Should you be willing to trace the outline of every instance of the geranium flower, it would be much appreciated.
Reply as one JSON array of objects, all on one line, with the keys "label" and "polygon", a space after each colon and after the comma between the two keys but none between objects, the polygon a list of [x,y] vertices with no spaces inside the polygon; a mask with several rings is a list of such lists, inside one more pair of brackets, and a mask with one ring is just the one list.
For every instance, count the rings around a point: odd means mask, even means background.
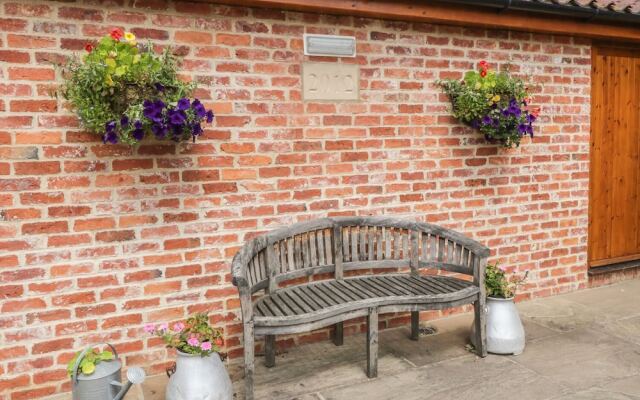
[{"label": "geranium flower", "polygon": [[200,348],[204,351],[208,351],[212,349],[212,344],[209,342],[203,342],[200,346]]},{"label": "geranium flower", "polygon": [[182,331],[185,327],[184,323],[180,322],[173,324],[173,331],[178,333]]},{"label": "geranium flower", "polygon": [[483,69],[480,73],[481,77],[484,77],[482,78],[486,77],[487,73],[487,71]]},{"label": "geranium flower", "polygon": [[110,35],[114,40],[119,41],[123,36],[123,32],[121,28],[115,28],[111,30]]},{"label": "geranium flower", "polygon": [[94,48],[93,44],[89,43],[87,43],[84,48],[86,52],[90,53],[92,52]]},{"label": "geranium flower", "polygon": [[192,336],[187,340],[187,344],[194,347],[198,346],[200,343],[198,339],[196,337]]},{"label": "geranium flower", "polygon": [[145,324],[143,330],[147,333],[153,333],[156,329],[155,325],[150,323],[149,324]]}]

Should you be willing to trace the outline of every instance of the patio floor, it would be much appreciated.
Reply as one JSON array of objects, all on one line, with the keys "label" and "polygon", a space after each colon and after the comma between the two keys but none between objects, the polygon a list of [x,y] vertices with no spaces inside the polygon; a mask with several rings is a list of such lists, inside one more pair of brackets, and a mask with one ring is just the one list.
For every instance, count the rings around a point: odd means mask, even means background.
[{"label": "patio floor", "polygon": [[[300,346],[278,356],[275,369],[264,368],[261,357],[257,359],[256,382],[256,399],[318,400],[459,399],[469,400],[517,396],[519,400],[619,400],[640,399],[640,280],[632,280],[608,286],[518,304],[527,334],[527,346],[524,353],[518,356],[489,356],[483,360],[464,349],[472,316],[467,314],[427,323],[437,328],[437,333],[424,336],[416,343],[408,339],[409,329],[405,327],[380,332],[379,378],[369,380],[364,373],[366,352],[364,335],[347,336],[343,347],[336,347],[329,342]],[[167,380],[166,376],[150,377],[143,388],[144,400],[164,399],[163,388]],[[242,399],[242,380],[235,383],[236,399]],[[231,367],[234,376],[239,365]],[[139,389],[136,397],[142,397]]]}]

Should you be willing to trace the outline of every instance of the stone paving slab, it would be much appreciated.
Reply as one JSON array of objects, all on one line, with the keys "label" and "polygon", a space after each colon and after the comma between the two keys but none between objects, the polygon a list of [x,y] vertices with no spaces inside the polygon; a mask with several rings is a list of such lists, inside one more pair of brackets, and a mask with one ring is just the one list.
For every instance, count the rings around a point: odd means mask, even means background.
[{"label": "stone paving slab", "polygon": [[[408,339],[409,327],[380,332],[379,378],[370,380],[365,376],[366,355],[364,335],[346,336],[344,346],[336,347],[330,341],[295,347],[278,356],[275,368],[265,369],[262,357],[257,357],[256,384],[256,398],[268,400],[431,400],[463,400],[515,398],[519,400],[640,400],[640,279],[612,285],[518,304],[527,335],[527,346],[523,354],[518,356],[489,356],[482,360],[465,349],[472,317],[469,313],[435,321],[423,321],[423,326],[436,327],[437,334],[422,336],[417,343]],[[167,376],[149,377],[144,386],[144,400],[163,400]],[[235,379],[236,399],[243,399],[241,379]],[[239,360],[230,366],[233,376],[237,376],[241,366]]]}]

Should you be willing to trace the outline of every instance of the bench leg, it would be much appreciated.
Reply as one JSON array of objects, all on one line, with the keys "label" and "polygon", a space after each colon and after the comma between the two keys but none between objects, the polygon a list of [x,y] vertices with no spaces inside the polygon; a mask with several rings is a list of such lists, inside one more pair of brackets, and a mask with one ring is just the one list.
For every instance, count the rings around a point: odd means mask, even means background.
[{"label": "bench leg", "polygon": [[268,369],[275,366],[275,335],[265,335],[265,365]]},{"label": "bench leg", "polygon": [[371,308],[369,311],[367,325],[368,325],[367,334],[367,375],[369,378],[373,378],[377,377],[378,340],[378,316],[377,309]]},{"label": "bench leg", "polygon": [[474,302],[475,325],[476,345],[476,354],[481,357],[487,357],[487,345],[486,322],[486,299],[483,295],[478,300]]},{"label": "bench leg", "polygon": [[337,346],[342,346],[343,344],[343,337],[344,333],[343,332],[343,322],[339,322],[335,324],[335,327],[333,337],[333,343]]},{"label": "bench leg", "polygon": [[245,400],[254,400],[254,390],[253,377],[254,373],[255,343],[253,321],[244,323],[244,352],[245,374],[244,380],[245,386]]},{"label": "bench leg", "polygon": [[418,311],[412,311],[411,314],[411,334],[410,338],[415,341],[419,340],[419,332],[420,312]]}]

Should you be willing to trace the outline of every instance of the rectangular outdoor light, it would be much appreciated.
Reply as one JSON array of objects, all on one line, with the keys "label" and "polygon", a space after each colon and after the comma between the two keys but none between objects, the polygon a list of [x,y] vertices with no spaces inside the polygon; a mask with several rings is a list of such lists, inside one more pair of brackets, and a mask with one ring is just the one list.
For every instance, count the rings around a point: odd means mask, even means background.
[{"label": "rectangular outdoor light", "polygon": [[355,57],[356,53],[356,41],[355,37],[349,36],[321,35],[313,34],[304,34],[304,55],[325,56],[348,57]]}]

